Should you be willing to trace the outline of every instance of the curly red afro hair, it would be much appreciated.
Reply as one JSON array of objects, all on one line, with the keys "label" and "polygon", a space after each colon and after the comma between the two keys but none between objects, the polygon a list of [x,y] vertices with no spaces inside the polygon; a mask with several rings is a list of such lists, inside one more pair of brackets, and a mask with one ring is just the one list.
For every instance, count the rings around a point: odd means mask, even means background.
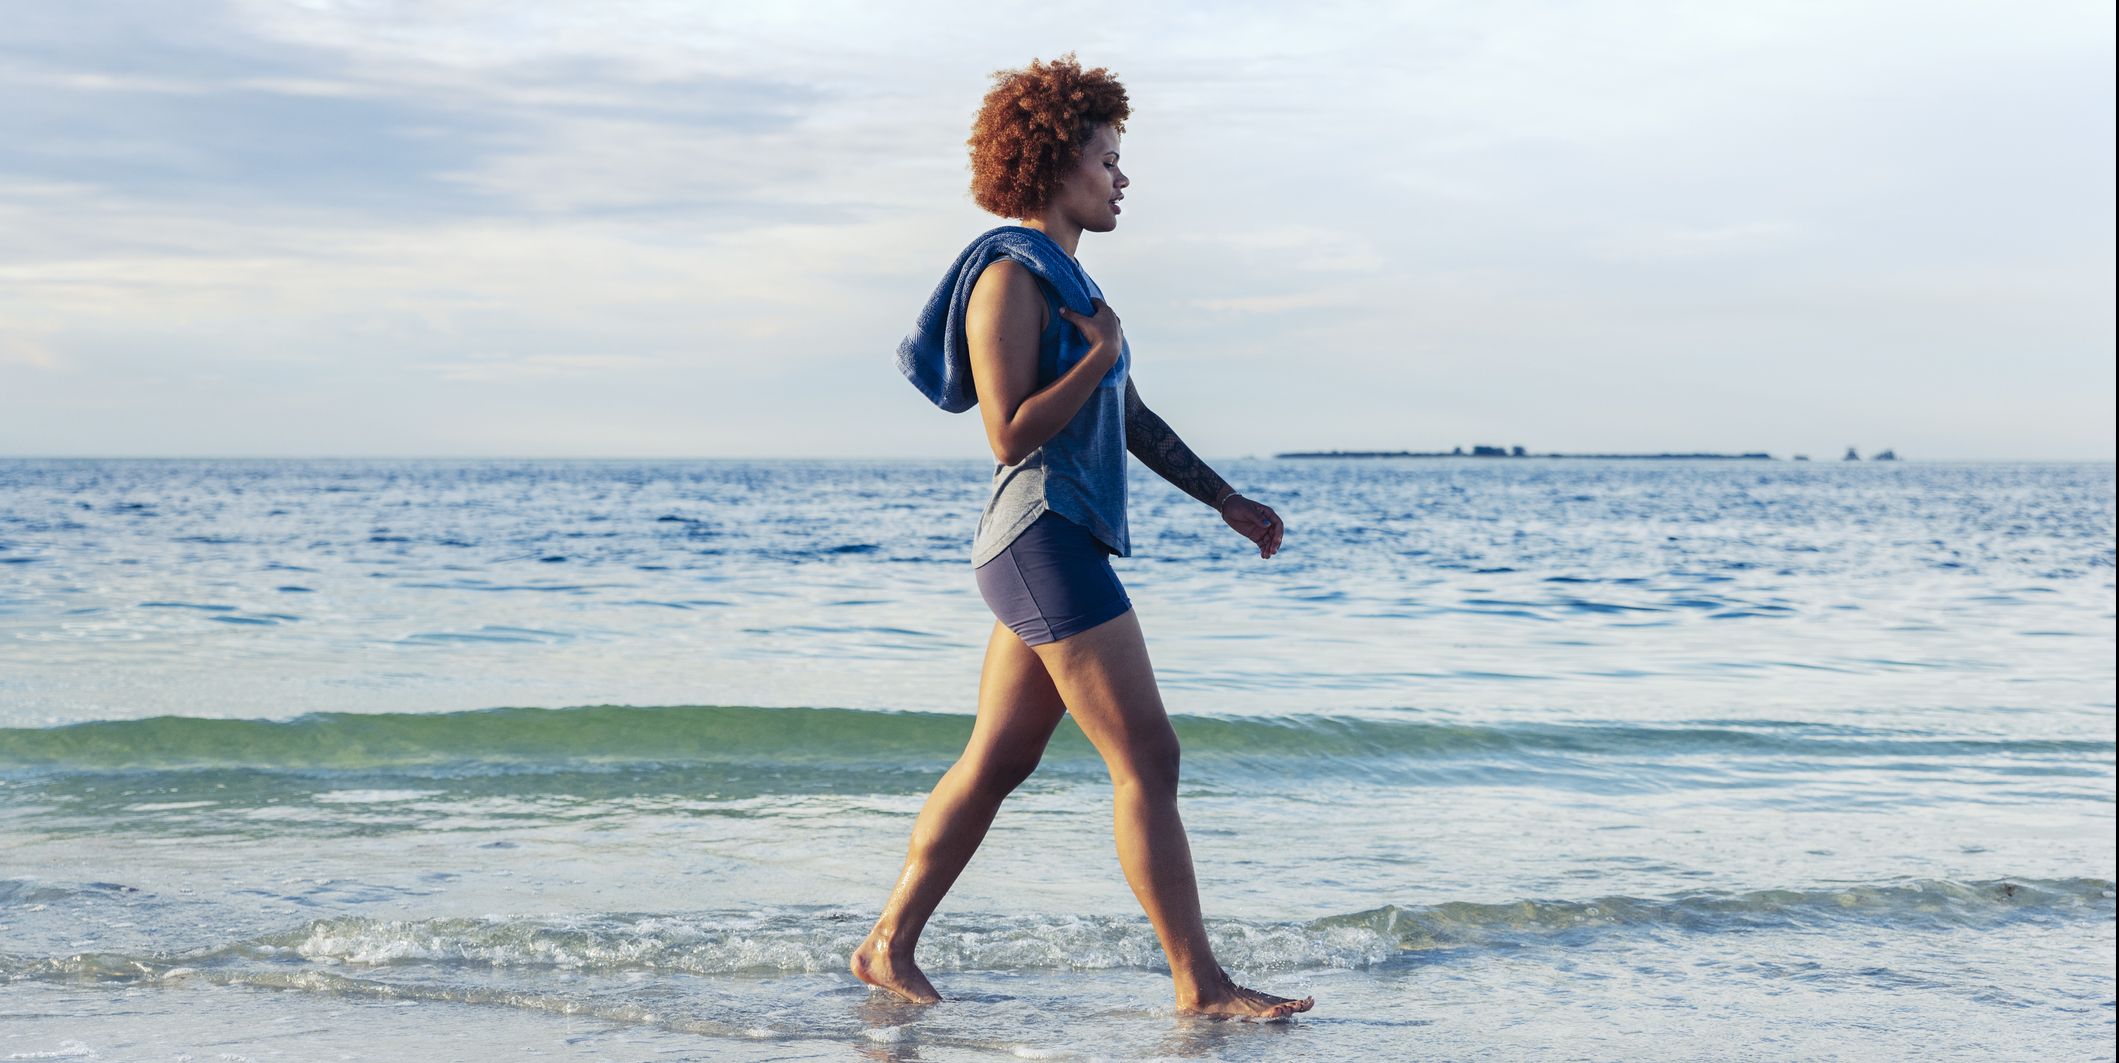
[{"label": "curly red afro hair", "polygon": [[1107,124],[1120,134],[1130,112],[1125,88],[1104,67],[1082,70],[1071,51],[1049,63],[1033,59],[1026,69],[994,71],[995,86],[986,94],[967,141],[971,157],[971,193],[978,206],[996,215],[1017,219],[1030,217],[1044,210],[1066,175],[1078,162],[1085,143],[1096,125]]}]

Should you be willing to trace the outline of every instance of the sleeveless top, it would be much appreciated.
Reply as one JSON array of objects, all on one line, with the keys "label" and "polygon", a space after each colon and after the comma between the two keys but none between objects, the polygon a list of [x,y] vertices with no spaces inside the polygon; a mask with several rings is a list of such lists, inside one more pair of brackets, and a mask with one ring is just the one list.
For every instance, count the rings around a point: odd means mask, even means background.
[{"label": "sleeveless top", "polygon": [[[1127,522],[1125,407],[1125,376],[1112,383],[1100,383],[1073,418],[1051,439],[1014,465],[996,463],[990,496],[982,513],[973,545],[972,566],[981,566],[1000,553],[1047,510],[1085,526],[1111,556],[1130,556]],[[1062,330],[1075,327],[1059,314],[1056,294],[1042,278],[1035,278],[1047,302],[1050,319],[1040,338],[1038,388],[1045,387],[1060,376],[1057,364]],[[1103,298],[1100,290],[1092,279],[1088,285],[1094,297]]]}]

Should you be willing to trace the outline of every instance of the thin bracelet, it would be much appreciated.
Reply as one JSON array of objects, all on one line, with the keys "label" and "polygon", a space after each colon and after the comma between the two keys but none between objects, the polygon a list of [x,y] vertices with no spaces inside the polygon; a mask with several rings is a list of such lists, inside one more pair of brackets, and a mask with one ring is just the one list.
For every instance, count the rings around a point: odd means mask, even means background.
[{"label": "thin bracelet", "polygon": [[1229,499],[1240,496],[1240,492],[1236,491],[1232,489],[1228,495],[1222,497],[1215,505],[1218,511],[1224,506]]}]

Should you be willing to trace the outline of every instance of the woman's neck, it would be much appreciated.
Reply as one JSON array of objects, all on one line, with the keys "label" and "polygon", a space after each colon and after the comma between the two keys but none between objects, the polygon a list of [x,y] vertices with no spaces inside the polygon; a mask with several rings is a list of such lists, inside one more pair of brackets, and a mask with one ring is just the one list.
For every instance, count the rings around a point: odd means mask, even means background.
[{"label": "woman's neck", "polygon": [[1056,220],[1048,216],[1040,216],[1020,220],[1023,226],[1041,231],[1062,248],[1071,258],[1075,257],[1082,229],[1079,225],[1063,220]]}]

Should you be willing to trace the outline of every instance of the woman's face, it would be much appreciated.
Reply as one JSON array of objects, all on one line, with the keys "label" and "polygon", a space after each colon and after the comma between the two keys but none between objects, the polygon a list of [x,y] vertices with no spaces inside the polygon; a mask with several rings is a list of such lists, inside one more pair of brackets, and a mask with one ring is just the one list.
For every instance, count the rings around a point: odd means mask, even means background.
[{"label": "woman's face", "polygon": [[1064,179],[1055,205],[1067,219],[1086,231],[1107,232],[1115,228],[1120,207],[1117,201],[1129,183],[1119,166],[1119,138],[1107,123],[1094,127],[1075,169]]}]

